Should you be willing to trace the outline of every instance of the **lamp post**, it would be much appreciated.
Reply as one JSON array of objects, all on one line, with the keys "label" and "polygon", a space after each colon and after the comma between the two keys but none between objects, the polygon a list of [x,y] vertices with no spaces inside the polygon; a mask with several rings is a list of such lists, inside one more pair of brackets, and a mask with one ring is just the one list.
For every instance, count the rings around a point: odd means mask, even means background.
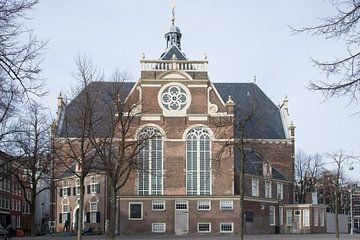
[{"label": "lamp post", "polygon": [[[353,189],[354,185],[352,182],[350,185],[350,217],[351,222],[350,225],[351,223],[350,230],[350,234],[353,235],[354,227],[353,210]],[[353,164],[352,160],[351,162],[348,161],[349,166],[349,170],[351,171],[354,170]]]},{"label": "lamp post", "polygon": [[350,234],[353,235],[354,226],[353,211],[353,204],[352,200],[353,196],[353,185],[351,185],[350,192],[350,211],[351,225]]}]

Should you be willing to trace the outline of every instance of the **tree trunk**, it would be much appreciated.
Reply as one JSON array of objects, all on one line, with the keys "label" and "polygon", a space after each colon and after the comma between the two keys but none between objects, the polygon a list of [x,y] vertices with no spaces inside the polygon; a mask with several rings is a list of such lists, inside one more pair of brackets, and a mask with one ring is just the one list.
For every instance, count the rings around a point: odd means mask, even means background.
[{"label": "tree trunk", "polygon": [[336,231],[336,238],[337,240],[341,239],[339,237],[339,221],[338,217],[339,207],[339,196],[338,183],[337,186],[335,190],[335,215]]},{"label": "tree trunk", "polygon": [[[85,190],[84,181],[84,177],[80,178],[80,193],[79,206],[78,223],[77,236],[77,240],[81,240],[82,238],[83,221],[84,211],[84,196]],[[75,220],[74,218],[73,221]]]},{"label": "tree trunk", "polygon": [[245,155],[245,150],[243,144],[244,143],[241,143],[240,150],[241,156],[240,161],[241,161],[240,165],[239,180],[239,185],[240,203],[239,201],[240,207],[240,216],[239,220],[240,225],[239,232],[239,236],[240,240],[243,240],[244,232],[244,180],[243,182],[244,174]]},{"label": "tree trunk", "polygon": [[109,182],[110,184],[110,207],[109,222],[107,234],[106,239],[110,240],[114,240],[115,238],[115,232],[116,214],[117,210],[116,199],[117,192],[116,187],[114,182],[110,180]]},{"label": "tree trunk", "polygon": [[[30,211],[30,216],[31,236],[36,236],[37,232],[36,224],[35,221],[36,203],[36,188],[35,191],[32,189],[31,194]],[[14,227],[15,229],[15,226]]]}]

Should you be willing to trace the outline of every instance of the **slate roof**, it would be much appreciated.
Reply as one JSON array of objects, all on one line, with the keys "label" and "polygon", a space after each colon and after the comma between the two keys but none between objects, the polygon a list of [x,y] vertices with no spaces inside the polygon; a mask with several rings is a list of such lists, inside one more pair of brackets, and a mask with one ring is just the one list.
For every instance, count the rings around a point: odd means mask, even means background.
[{"label": "slate roof", "polygon": [[[246,154],[245,167],[244,171],[246,175],[247,174],[257,176],[263,176],[263,163],[266,162],[260,155],[255,152],[249,152],[249,150]],[[289,180],[288,178],[277,169],[273,166],[272,167],[272,178],[278,180]],[[239,151],[235,151],[235,159],[234,157],[235,165],[235,169],[238,171],[240,168],[240,155]]]},{"label": "slate roof", "polygon": [[[235,103],[235,107],[234,109],[236,118],[238,122],[243,122],[245,118],[253,114],[249,121],[245,125],[244,134],[245,132],[245,138],[262,139],[284,139],[286,138],[281,117],[279,108],[272,102],[256,84],[252,83],[214,83],[217,90],[225,102],[228,100],[229,94]],[[240,129],[235,129],[235,135],[239,138]]]},{"label": "slate roof", "polygon": [[185,53],[184,53],[175,45],[173,45],[168,49],[161,55],[160,60],[172,60],[173,55],[175,54],[177,60],[187,60]]},{"label": "slate roof", "polygon": [[[252,111],[251,106],[256,105],[254,113],[254,116],[248,124],[246,124],[245,130],[246,138],[263,139],[286,139],[285,135],[279,109],[261,90],[255,83],[214,83],[217,90],[225,102],[230,94],[235,104],[235,115],[240,119]],[[96,113],[93,120],[95,123],[100,119],[102,120],[97,123],[98,136],[106,135],[106,126],[110,125],[112,120],[112,116],[102,116],[105,114],[109,114],[106,108],[109,104],[111,94],[107,94],[121,89],[121,98],[124,100],[135,83],[131,82],[118,83],[114,82],[91,82],[87,88],[87,90],[92,96],[94,108]],[[58,125],[58,135],[64,137],[75,137],[81,135],[82,124],[81,119],[84,112],[82,108],[82,103],[86,95],[84,89],[76,98],[67,105]],[[239,130],[235,130],[236,135]]]},{"label": "slate roof", "polygon": [[110,116],[111,111],[106,110],[109,107],[114,107],[114,105],[108,103],[113,101],[113,99],[109,99],[115,94],[119,94],[121,99],[124,101],[134,84],[133,82],[91,82],[86,89],[81,91],[76,98],[67,105],[58,123],[57,135],[63,137],[76,137],[85,133],[83,125],[83,121],[85,112],[84,103],[88,92],[91,96],[91,105],[94,112],[92,115],[92,120],[95,126],[96,133],[99,137],[107,135],[109,128],[112,124],[113,116]]}]

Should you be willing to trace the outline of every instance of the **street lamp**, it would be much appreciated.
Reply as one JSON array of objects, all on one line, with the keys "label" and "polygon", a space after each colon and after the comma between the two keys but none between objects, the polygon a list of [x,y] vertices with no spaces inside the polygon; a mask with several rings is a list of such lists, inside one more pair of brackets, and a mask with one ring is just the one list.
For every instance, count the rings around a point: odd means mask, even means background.
[{"label": "street lamp", "polygon": [[[350,185],[350,211],[351,225],[350,234],[353,235],[354,227],[353,210],[353,186],[354,186],[352,182]],[[348,161],[349,165],[349,169],[350,171],[354,170],[353,164],[351,163],[353,163],[351,160],[350,164]]]}]

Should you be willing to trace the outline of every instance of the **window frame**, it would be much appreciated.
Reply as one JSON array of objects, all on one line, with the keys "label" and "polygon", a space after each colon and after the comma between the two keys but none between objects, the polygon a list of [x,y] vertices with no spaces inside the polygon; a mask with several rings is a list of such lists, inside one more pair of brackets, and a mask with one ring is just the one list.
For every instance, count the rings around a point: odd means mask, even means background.
[{"label": "window frame", "polygon": [[[141,202],[129,202],[128,207],[128,220],[135,221],[139,221],[143,220],[143,203]],[[141,217],[139,218],[132,218],[131,215],[131,205],[141,205],[141,212],[140,210]]]},{"label": "window frame", "polygon": [[[164,222],[155,222],[153,223],[152,224],[152,233],[165,233],[166,231],[166,223]],[[163,227],[163,231],[154,231],[154,225],[157,225],[155,224],[159,224],[163,225],[164,229]]]},{"label": "window frame", "polygon": [[[310,227],[310,210],[308,209],[303,209],[302,213],[303,215],[303,224],[301,224],[305,227]],[[305,221],[306,220],[308,221]]]},{"label": "window frame", "polygon": [[283,206],[279,206],[279,225],[284,225],[284,207]]},{"label": "window frame", "polygon": [[[286,226],[292,226],[293,224],[293,210],[291,209],[287,209],[286,212]],[[291,222],[289,222],[289,219],[291,219]]]},{"label": "window frame", "polygon": [[[284,193],[283,189],[284,185],[282,182],[277,182],[277,199],[283,200],[284,198],[284,194],[282,193]],[[279,196],[280,193],[280,198]]]},{"label": "window frame", "polygon": [[[233,233],[234,231],[234,227],[233,224],[234,226],[233,222],[220,222],[220,233]],[[222,225],[225,224],[230,224],[231,226],[231,231],[226,231],[222,230]]]},{"label": "window frame", "polygon": [[[230,211],[234,210],[234,204],[233,200],[220,200],[219,205],[220,211]],[[224,207],[224,204],[228,202],[231,203],[231,208],[228,208]]]},{"label": "window frame", "polygon": [[[259,179],[257,178],[252,178],[251,181],[251,196],[255,197],[259,197]],[[255,188],[256,186],[256,191],[254,194],[254,183],[256,183]]]},{"label": "window frame", "polygon": [[264,180],[264,194],[265,198],[272,198],[272,184],[271,180]]},{"label": "window frame", "polygon": [[[166,209],[166,204],[165,200],[153,200],[152,203],[152,211],[165,211]],[[153,207],[157,205],[158,206],[161,206],[162,204],[163,208],[161,209],[157,209]],[[156,203],[157,202],[159,203]]]},{"label": "window frame", "polygon": [[[200,233],[211,233],[212,229],[211,228],[211,222],[198,222],[197,225],[197,232]],[[207,231],[200,231],[199,226],[200,225],[202,224],[207,224],[209,226],[209,230]]]},{"label": "window frame", "polygon": [[318,227],[319,225],[319,209],[317,208],[313,208],[313,223],[314,227]]},{"label": "window frame", "polygon": [[[275,206],[269,206],[269,225],[271,226],[275,226],[276,224],[276,210]],[[271,216],[271,212],[272,214],[274,216]]]},{"label": "window frame", "polygon": [[[145,138],[149,133],[153,134],[153,137],[145,140],[142,144],[146,144],[144,145],[147,146],[140,149],[138,159],[144,170],[138,170],[137,173],[138,176],[137,181],[137,189],[138,195],[144,196],[145,195],[163,195],[164,187],[164,138],[162,132],[159,127],[155,126],[144,126],[137,135],[137,139],[141,139],[141,135],[145,135]],[[160,158],[161,164],[157,164],[158,159],[156,158]],[[156,164],[157,168],[153,169],[152,164]],[[160,183],[153,187],[153,182]],[[154,157],[152,154],[154,151],[156,154]],[[157,141],[161,141],[158,145]],[[153,145],[155,145],[155,149],[153,149]],[[159,147],[159,149],[156,148]]]},{"label": "window frame", "polygon": [[[186,195],[212,195],[212,172],[211,168],[212,136],[211,132],[207,126],[196,126],[191,128],[186,134],[185,140],[186,146]],[[209,177],[209,181],[205,181],[202,178],[204,175]],[[193,184],[194,180],[196,180],[196,184]],[[192,165],[196,166],[195,170]],[[204,186],[201,185],[205,182]]]},{"label": "window frame", "polygon": [[[197,210],[200,211],[211,211],[211,200],[198,200],[197,203]],[[201,208],[201,206],[206,207],[207,205],[207,208]]]}]

